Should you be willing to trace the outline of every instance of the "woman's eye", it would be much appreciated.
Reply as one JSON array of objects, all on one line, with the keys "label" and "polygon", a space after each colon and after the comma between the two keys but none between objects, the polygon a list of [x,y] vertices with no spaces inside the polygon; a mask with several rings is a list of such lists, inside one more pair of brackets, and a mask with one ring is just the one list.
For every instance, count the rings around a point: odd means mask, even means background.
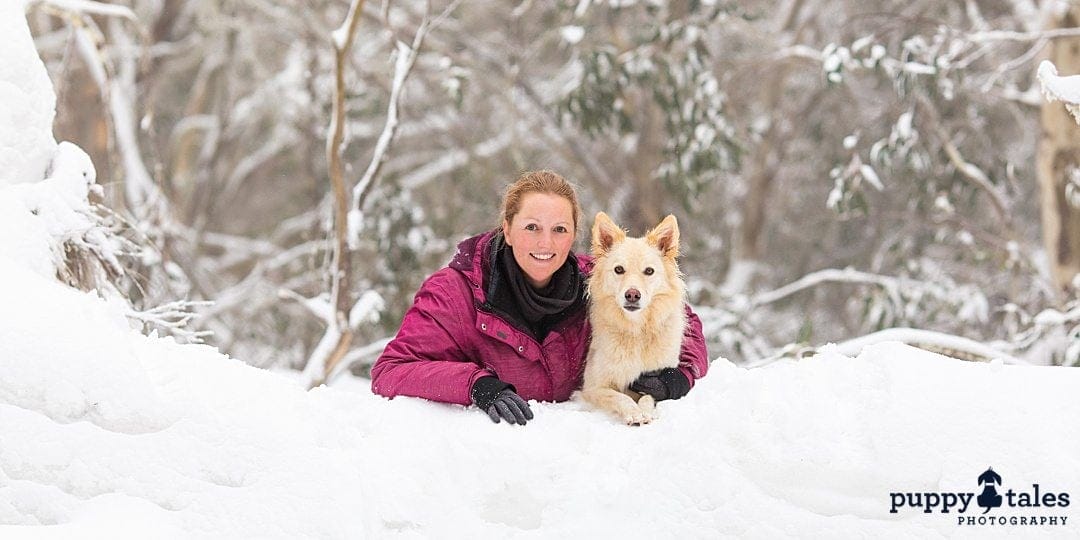
[{"label": "woman's eye", "polygon": [[614,272],[619,275],[624,274],[625,270],[623,266],[619,265],[614,267]]},{"label": "woman's eye", "polygon": [[535,224],[528,224],[525,226],[525,230],[532,231],[538,230],[538,226]]},{"label": "woman's eye", "polygon": [[554,228],[554,231],[558,233],[564,233],[568,232],[568,230],[565,226],[561,226],[561,225]]},{"label": "woman's eye", "polygon": [[646,267],[643,272],[646,276],[650,276],[654,274],[654,269],[651,267]]}]

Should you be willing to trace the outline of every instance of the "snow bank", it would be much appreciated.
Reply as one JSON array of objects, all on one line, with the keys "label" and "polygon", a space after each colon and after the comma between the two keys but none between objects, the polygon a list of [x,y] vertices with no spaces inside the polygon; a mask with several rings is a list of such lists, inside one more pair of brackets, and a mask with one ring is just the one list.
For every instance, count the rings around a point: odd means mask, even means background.
[{"label": "snow bank", "polygon": [[76,145],[66,142],[57,145],[51,133],[56,99],[45,68],[36,51],[23,12],[23,2],[0,2],[0,33],[4,46],[0,50],[0,253],[46,277],[55,276],[62,265],[65,241],[82,245],[104,241],[97,229],[88,198],[91,189],[101,189],[95,184],[96,172],[88,155]]},{"label": "snow bank", "polygon": [[18,182],[36,181],[42,178],[51,159],[56,145],[52,132],[56,98],[45,67],[37,53],[24,16],[24,2],[7,0],[0,3],[0,61],[0,146],[0,186]]},{"label": "snow bank", "polygon": [[[632,429],[573,403],[535,405],[536,418],[525,428],[493,423],[476,410],[404,398],[387,400],[371,395],[362,381],[305,393],[293,379],[253,368],[204,346],[183,345],[131,331],[118,309],[93,295],[71,290],[0,256],[0,524],[0,538],[63,538],[92,536],[345,538],[350,537],[565,537],[587,534],[705,538],[726,535],[751,538],[884,536],[979,536],[1016,534],[1010,527],[959,527],[952,515],[906,510],[890,515],[890,492],[978,491],[975,478],[991,465],[1009,488],[1080,492],[1079,370],[964,363],[894,343],[871,346],[855,359],[830,351],[811,359],[746,371],[720,359],[686,399],[661,403],[659,422]],[[1023,528],[1061,538],[1080,532],[1070,519],[1066,526]],[[1021,515],[1073,515],[1069,510],[1040,508]]]}]

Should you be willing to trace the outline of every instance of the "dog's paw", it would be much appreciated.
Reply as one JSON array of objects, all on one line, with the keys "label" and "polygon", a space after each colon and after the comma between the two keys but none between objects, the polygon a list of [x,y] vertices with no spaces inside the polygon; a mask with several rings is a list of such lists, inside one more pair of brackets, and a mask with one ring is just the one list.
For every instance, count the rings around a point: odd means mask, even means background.
[{"label": "dog's paw", "polygon": [[651,395],[647,394],[643,394],[639,399],[637,403],[640,409],[647,414],[651,416],[655,417],[654,411],[655,409],[655,400]]},{"label": "dog's paw", "polygon": [[652,415],[640,410],[636,410],[628,413],[624,415],[624,420],[627,425],[636,426],[650,423],[653,419]]}]

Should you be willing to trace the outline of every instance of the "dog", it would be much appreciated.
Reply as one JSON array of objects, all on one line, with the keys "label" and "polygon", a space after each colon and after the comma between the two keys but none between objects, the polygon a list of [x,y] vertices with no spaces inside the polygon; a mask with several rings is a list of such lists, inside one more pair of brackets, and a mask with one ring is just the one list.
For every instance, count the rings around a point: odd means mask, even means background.
[{"label": "dog", "polygon": [[686,287],[677,264],[680,235],[676,218],[670,214],[642,238],[630,237],[603,212],[599,212],[593,222],[591,247],[595,262],[587,284],[592,335],[586,358],[580,398],[594,407],[611,413],[629,425],[647,424],[655,418],[655,404],[652,396],[631,391],[629,387],[642,373],[677,366],[684,332],[687,322],[685,310]]}]

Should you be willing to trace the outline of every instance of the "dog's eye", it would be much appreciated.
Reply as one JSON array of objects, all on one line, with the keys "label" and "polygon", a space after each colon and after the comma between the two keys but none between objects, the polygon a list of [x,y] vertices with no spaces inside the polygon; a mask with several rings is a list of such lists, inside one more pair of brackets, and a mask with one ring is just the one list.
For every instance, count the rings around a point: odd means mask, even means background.
[{"label": "dog's eye", "polygon": [[614,272],[619,275],[625,274],[625,270],[623,266],[619,265],[614,267]]},{"label": "dog's eye", "polygon": [[643,271],[645,275],[650,276],[654,274],[654,269],[651,267],[646,267]]}]

